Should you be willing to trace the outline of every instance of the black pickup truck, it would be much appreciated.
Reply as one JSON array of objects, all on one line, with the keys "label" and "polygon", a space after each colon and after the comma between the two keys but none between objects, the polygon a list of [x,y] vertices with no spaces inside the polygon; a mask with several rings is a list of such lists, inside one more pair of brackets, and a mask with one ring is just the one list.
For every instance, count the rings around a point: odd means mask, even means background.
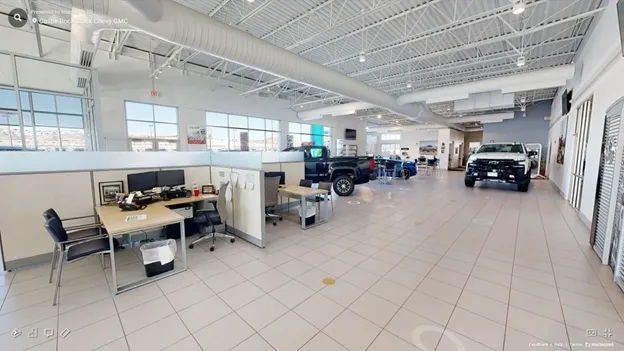
[{"label": "black pickup truck", "polygon": [[374,168],[374,162],[372,157],[329,157],[329,153],[326,147],[322,146],[303,146],[301,147],[294,147],[285,149],[285,151],[303,152],[305,165],[305,179],[315,182],[325,181],[333,183],[334,192],[340,196],[350,196],[354,190],[356,184],[360,184],[367,183]]}]

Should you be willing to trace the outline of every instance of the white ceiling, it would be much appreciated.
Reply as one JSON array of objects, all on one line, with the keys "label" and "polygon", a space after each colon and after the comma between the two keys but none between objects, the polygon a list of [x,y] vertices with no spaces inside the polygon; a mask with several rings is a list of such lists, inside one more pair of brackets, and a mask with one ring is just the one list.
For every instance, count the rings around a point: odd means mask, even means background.
[{"label": "white ceiling", "polygon": [[[254,35],[396,96],[415,91],[559,66],[571,63],[592,21],[607,1],[597,0],[525,0],[526,10],[520,15],[512,14],[512,3],[508,0],[257,0],[174,0],[179,3],[246,31]],[[295,110],[303,110],[352,100],[315,88],[283,80],[269,74],[184,49],[176,60],[190,62],[212,69],[213,77],[239,81],[249,86],[249,93],[261,92],[291,99]],[[176,47],[139,34],[131,34],[123,44],[167,56],[176,51]],[[375,124],[410,124],[415,122],[375,109],[361,112],[354,118],[366,118]],[[517,105],[552,99],[557,90],[550,88],[516,94]],[[450,118],[459,116],[448,103],[430,105],[433,111]],[[35,0],[34,9],[44,9],[56,6],[54,2]],[[524,67],[517,67],[516,62],[521,52],[528,61]],[[358,60],[361,52],[365,54],[365,63]]]}]

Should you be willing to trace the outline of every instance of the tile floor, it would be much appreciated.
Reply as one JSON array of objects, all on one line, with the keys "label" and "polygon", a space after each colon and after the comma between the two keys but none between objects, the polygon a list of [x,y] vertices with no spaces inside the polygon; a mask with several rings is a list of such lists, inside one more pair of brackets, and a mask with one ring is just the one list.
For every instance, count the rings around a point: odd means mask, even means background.
[{"label": "tile floor", "polygon": [[[588,231],[547,181],[535,182],[528,194],[493,185],[468,190],[463,185],[461,172],[422,177],[383,186],[374,183],[359,187],[354,196],[335,200],[336,214],[330,223],[305,231],[285,219],[276,227],[268,226],[269,247],[261,250],[240,240],[233,244],[221,241],[213,254],[203,244],[188,252],[189,271],[116,296],[110,293],[111,270],[102,268],[97,258],[65,266],[59,307],[51,306],[52,288],[47,282],[48,265],[13,272],[0,276],[0,350],[94,350],[317,351],[502,350],[587,349],[585,342],[606,343],[609,350],[624,350],[624,294],[613,284],[610,269],[601,265],[587,244]],[[118,255],[120,281],[143,275],[137,250],[122,250]],[[325,286],[322,281],[326,276],[337,279],[334,285]],[[17,327],[23,334],[15,337],[10,333]],[[65,327],[70,332],[64,337],[57,336]],[[587,336],[587,330],[596,330],[597,336]]]}]

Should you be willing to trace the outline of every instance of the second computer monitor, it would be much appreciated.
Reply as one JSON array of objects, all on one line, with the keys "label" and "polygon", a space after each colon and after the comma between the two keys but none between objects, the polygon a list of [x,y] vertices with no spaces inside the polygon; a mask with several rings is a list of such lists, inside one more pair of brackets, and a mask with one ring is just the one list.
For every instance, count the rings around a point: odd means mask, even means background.
[{"label": "second computer monitor", "polygon": [[184,170],[169,170],[165,171],[161,171],[157,172],[157,186],[162,187],[171,187],[185,185]]}]

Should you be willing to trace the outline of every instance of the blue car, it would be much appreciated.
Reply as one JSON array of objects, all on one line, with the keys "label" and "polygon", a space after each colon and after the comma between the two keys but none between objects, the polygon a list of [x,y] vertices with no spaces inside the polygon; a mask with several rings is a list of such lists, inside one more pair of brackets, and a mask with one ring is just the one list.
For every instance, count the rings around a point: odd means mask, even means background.
[{"label": "blue car", "polygon": [[412,162],[407,161],[395,160],[381,158],[377,158],[373,161],[375,162],[375,167],[374,174],[378,176],[379,174],[379,165],[385,165],[388,163],[394,163],[394,177],[400,177],[406,179],[406,180],[413,176],[417,175],[417,169],[416,165]]}]

